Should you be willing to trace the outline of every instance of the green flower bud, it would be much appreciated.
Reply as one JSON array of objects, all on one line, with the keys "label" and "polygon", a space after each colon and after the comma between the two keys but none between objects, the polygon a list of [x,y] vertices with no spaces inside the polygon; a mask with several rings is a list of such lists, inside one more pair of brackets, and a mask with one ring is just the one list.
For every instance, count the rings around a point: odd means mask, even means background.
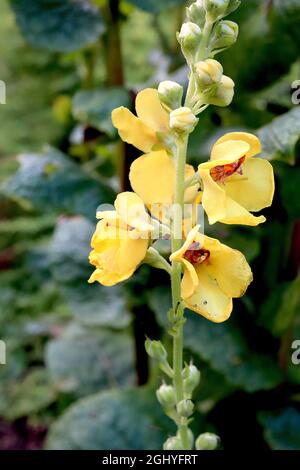
[{"label": "green flower bud", "polygon": [[179,437],[174,436],[169,438],[166,441],[163,446],[163,450],[184,450],[184,447]]},{"label": "green flower bud", "polygon": [[234,11],[240,6],[241,2],[241,0],[230,0],[229,5],[227,9],[226,15],[228,15]]},{"label": "green flower bud", "polygon": [[181,46],[183,54],[184,54],[188,62],[192,62],[200,44],[202,36],[201,28],[195,23],[191,22],[187,22],[182,25],[180,32],[178,33],[177,38]]},{"label": "green flower bud", "polygon": [[195,389],[199,384],[201,375],[200,372],[195,365],[191,364],[184,368],[183,375],[183,381],[184,391],[186,396],[190,397]]},{"label": "green flower bud", "polygon": [[205,22],[206,12],[202,0],[197,0],[197,1],[191,4],[187,9],[187,17],[190,21],[195,23],[202,28],[204,26]]},{"label": "green flower bud", "polygon": [[154,340],[146,339],[145,343],[145,347],[146,351],[150,357],[157,360],[162,362],[166,361],[167,357],[167,353],[164,347],[160,341]]},{"label": "green flower bud", "polygon": [[227,106],[232,102],[234,95],[234,87],[235,85],[232,79],[224,75],[223,76],[221,81],[218,85],[215,93],[214,94],[209,96],[207,103],[210,104],[222,107],[226,107]]},{"label": "green flower bud", "polygon": [[216,50],[220,49],[227,48],[233,45],[237,40],[239,29],[238,25],[234,22],[225,20],[226,21],[221,21],[215,26],[213,37],[210,45],[212,50]]},{"label": "green flower bud", "polygon": [[156,391],[156,395],[159,402],[162,406],[164,408],[169,409],[167,408],[172,408],[176,403],[176,397],[174,388],[170,385],[162,384],[158,390]]},{"label": "green flower bud", "polygon": [[192,401],[188,399],[184,399],[177,404],[177,410],[178,414],[182,417],[188,418],[189,417],[193,414],[194,409],[194,405]]},{"label": "green flower bud", "polygon": [[159,97],[162,105],[169,109],[173,110],[178,108],[181,106],[183,93],[183,87],[177,83],[172,81],[164,81],[159,84],[158,91]]},{"label": "green flower bud", "polygon": [[197,450],[215,450],[218,446],[220,442],[220,438],[216,435],[212,433],[202,433],[196,440],[196,441],[195,445]]},{"label": "green flower bud", "polygon": [[206,11],[211,21],[217,21],[217,20],[222,18],[222,17],[226,16],[227,12],[230,2],[230,0],[203,0],[203,3]]},{"label": "green flower bud", "polygon": [[223,75],[223,68],[221,64],[217,61],[213,59],[206,59],[208,60],[198,62],[195,64],[194,69],[197,84],[200,90],[200,91],[204,91],[208,88],[217,83],[220,83]]},{"label": "green flower bud", "polygon": [[198,121],[198,120],[189,107],[182,107],[175,110],[170,113],[170,128],[174,130],[175,132],[180,133],[191,133],[194,129]]}]

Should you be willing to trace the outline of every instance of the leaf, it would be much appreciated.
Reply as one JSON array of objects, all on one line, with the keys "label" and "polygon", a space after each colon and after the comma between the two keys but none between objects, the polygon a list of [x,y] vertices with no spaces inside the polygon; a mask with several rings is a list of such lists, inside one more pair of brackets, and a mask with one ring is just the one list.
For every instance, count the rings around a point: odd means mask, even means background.
[{"label": "leaf", "polygon": [[76,93],[73,99],[72,110],[74,118],[82,122],[90,124],[99,130],[112,136],[116,134],[116,131],[112,124],[111,114],[114,109],[120,106],[128,107],[130,103],[128,91],[122,88],[112,88],[114,89],[102,90],[98,90],[80,91]]},{"label": "leaf", "polygon": [[51,380],[46,370],[41,368],[32,371],[21,381],[12,386],[9,395],[8,403],[6,405],[6,409],[2,412],[5,418],[9,420],[13,420],[34,414],[49,406],[56,398],[56,393]]},{"label": "leaf", "polygon": [[101,202],[106,203],[111,203],[113,196],[112,190],[83,171],[81,167],[73,162],[66,156],[57,150],[49,148],[42,154],[24,154],[19,156],[19,161],[20,165],[18,171],[8,180],[3,189],[5,195],[36,209],[44,213],[48,213],[55,212],[59,213],[64,212],[68,214],[81,214],[94,219],[95,213],[98,206]]},{"label": "leaf", "polygon": [[299,187],[300,183],[300,167],[290,167],[286,166],[284,167],[278,168],[277,174],[278,174],[280,180],[279,189],[282,203],[290,219],[295,221],[299,219],[300,209]]},{"label": "leaf", "polygon": [[162,1],[152,0],[127,0],[127,2],[147,12],[156,14],[164,10],[178,6],[187,4],[185,0],[166,0]]},{"label": "leaf", "polygon": [[33,47],[40,47],[53,52],[70,52],[75,51],[95,42],[104,31],[104,25],[98,9],[88,0],[11,0],[11,4],[16,16],[16,20],[26,39]]},{"label": "leaf", "polygon": [[100,450],[148,450],[161,449],[164,441],[173,428],[169,419],[164,416],[152,390],[147,388],[139,388],[122,391],[115,390],[101,393],[79,401],[69,408],[65,414],[51,427],[46,444],[47,449],[68,449],[77,450],[81,449]]},{"label": "leaf", "polygon": [[282,379],[282,375],[278,367],[269,357],[255,353],[249,349],[240,330],[235,327],[231,320],[221,324],[214,324],[199,316],[192,312],[187,311],[187,315],[188,319],[185,325],[185,346],[189,348],[200,356],[203,360],[207,361],[214,370],[224,375],[228,383],[240,388],[248,392],[252,392],[270,389],[279,384]]},{"label": "leaf", "polygon": [[51,243],[48,252],[49,263],[52,274],[57,282],[63,295],[69,306],[73,315],[83,324],[93,326],[106,326],[119,329],[128,326],[130,318],[124,292],[122,286],[104,287],[97,283],[91,285],[87,282],[93,269],[88,260],[88,256],[91,249],[90,246],[91,237],[95,227],[92,223],[83,217],[75,217],[71,218],[60,218],[57,223]]},{"label": "leaf", "polygon": [[300,413],[294,408],[290,407],[283,410],[276,414],[262,413],[259,416],[259,420],[264,428],[264,434],[265,438],[272,450],[300,450],[300,437],[299,433],[300,423]]},{"label": "leaf", "polygon": [[299,45],[300,39],[299,23],[300,21],[300,5],[298,0],[273,0],[271,5],[270,18],[275,28],[280,29],[288,34],[290,38],[294,43]]},{"label": "leaf", "polygon": [[78,396],[82,396],[97,392],[105,388],[118,387],[128,385],[132,385],[134,381],[134,358],[132,341],[128,334],[124,332],[115,332],[108,330],[88,330],[74,324],[68,327],[62,336],[49,342],[46,349],[46,362],[52,377],[57,387],[61,390],[67,392],[72,392]]},{"label": "leaf", "polygon": [[276,118],[269,124],[258,130],[258,135],[262,142],[263,152],[262,156],[270,160],[281,160],[292,165],[295,163],[295,157],[296,159],[295,151],[296,145],[300,138],[300,107],[296,107],[285,114]]}]

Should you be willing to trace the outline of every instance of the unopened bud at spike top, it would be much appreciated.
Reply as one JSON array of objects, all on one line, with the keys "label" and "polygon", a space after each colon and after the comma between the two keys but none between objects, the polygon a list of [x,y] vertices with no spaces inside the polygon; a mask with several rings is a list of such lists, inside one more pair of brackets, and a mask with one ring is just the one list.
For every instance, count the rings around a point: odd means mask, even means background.
[{"label": "unopened bud at spike top", "polygon": [[221,21],[216,25],[212,39],[210,45],[212,50],[216,50],[220,49],[227,48],[233,45],[237,40],[239,29],[238,25],[234,21]]},{"label": "unopened bud at spike top", "polygon": [[200,90],[203,91],[209,87],[221,81],[223,73],[223,68],[221,64],[217,61],[213,59],[209,59],[197,62],[194,67],[194,70],[197,84]]},{"label": "unopened bud at spike top", "polygon": [[206,12],[202,0],[197,0],[197,1],[191,4],[187,9],[187,17],[190,21],[195,23],[202,28],[204,26],[205,22]]},{"label": "unopened bud at spike top", "polygon": [[202,433],[196,440],[195,445],[197,450],[215,450],[218,446],[220,442],[220,438],[216,435],[212,433]]},{"label": "unopened bud at spike top", "polygon": [[201,375],[200,372],[195,365],[191,364],[186,366],[185,367],[183,371],[183,382],[184,392],[186,396],[190,397],[195,389],[199,384]]},{"label": "unopened bud at spike top", "polygon": [[194,129],[198,121],[198,120],[189,107],[182,107],[175,110],[170,113],[170,128],[178,133],[191,133]]},{"label": "unopened bud at spike top", "polygon": [[203,0],[203,4],[206,11],[209,19],[214,22],[223,17],[227,15],[227,11],[230,3],[230,0]]},{"label": "unopened bud at spike top", "polygon": [[163,450],[184,450],[184,447],[182,443],[180,438],[176,436],[175,436],[168,438],[167,441],[166,441],[163,446]]},{"label": "unopened bud at spike top", "polygon": [[172,407],[175,406],[176,402],[176,397],[174,387],[170,385],[162,384],[158,390],[156,392],[157,398],[162,407],[167,409]]},{"label": "unopened bud at spike top", "polygon": [[180,31],[177,36],[177,37],[182,49],[182,51],[188,61],[192,61],[200,45],[202,37],[202,32],[200,28],[196,23],[190,22],[185,22],[182,26]]},{"label": "unopened bud at spike top", "polygon": [[157,360],[162,362],[166,361],[167,357],[167,353],[164,347],[160,341],[146,339],[145,344],[145,348],[149,356]]},{"label": "unopened bud at spike top", "polygon": [[177,405],[177,410],[178,414],[182,417],[188,418],[189,417],[193,414],[194,409],[194,405],[192,401],[189,399],[183,399],[185,400],[181,400]]},{"label": "unopened bud at spike top", "polygon": [[164,81],[159,84],[158,91],[159,96],[161,103],[169,109],[173,110],[178,108],[181,106],[183,93],[183,87],[177,83],[173,81]]}]

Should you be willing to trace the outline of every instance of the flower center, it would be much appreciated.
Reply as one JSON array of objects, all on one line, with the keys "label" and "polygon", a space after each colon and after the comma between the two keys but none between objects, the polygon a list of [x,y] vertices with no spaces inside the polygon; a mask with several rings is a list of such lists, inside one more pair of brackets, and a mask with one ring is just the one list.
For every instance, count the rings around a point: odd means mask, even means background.
[{"label": "flower center", "polygon": [[209,259],[210,255],[210,251],[203,248],[200,248],[200,244],[199,242],[195,242],[190,245],[188,250],[185,252],[184,257],[187,260],[193,265],[202,263]]},{"label": "flower center", "polygon": [[210,170],[210,174],[212,178],[215,182],[224,182],[224,181],[227,177],[231,176],[236,173],[243,174],[243,171],[242,166],[244,162],[246,157],[244,156],[237,161],[229,164],[221,165],[219,165],[215,167]]}]

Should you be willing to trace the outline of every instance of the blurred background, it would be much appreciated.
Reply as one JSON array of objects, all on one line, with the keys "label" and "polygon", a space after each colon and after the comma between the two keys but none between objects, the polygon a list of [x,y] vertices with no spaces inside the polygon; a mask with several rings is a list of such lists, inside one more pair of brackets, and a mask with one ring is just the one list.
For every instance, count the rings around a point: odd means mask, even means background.
[{"label": "blurred background", "polygon": [[[0,365],[0,449],[160,449],[166,436],[174,432],[173,423],[163,416],[153,394],[161,376],[144,352],[144,337],[161,338],[166,324],[166,313],[170,305],[168,278],[166,274],[142,266],[131,280],[112,288],[86,284],[92,269],[88,264],[89,242],[95,226],[95,211],[100,202],[112,202],[117,191],[130,189],[127,176],[129,165],[138,154],[136,150],[120,142],[110,120],[111,109],[121,105],[133,107],[135,95],[140,89],[168,78],[186,82],[187,71],[174,35],[184,19],[186,2],[179,0],[2,0],[0,20],[1,63],[0,78],[6,85],[6,104],[0,104],[0,338],[6,345],[6,365]],[[272,208],[264,211],[268,222],[257,228],[233,227],[218,224],[208,228],[209,234],[221,238],[223,242],[244,252],[254,271],[254,282],[244,298],[235,302],[233,317],[225,324],[215,325],[189,311],[185,329],[185,360],[193,358],[202,371],[202,380],[197,392],[197,414],[192,426],[195,431],[211,431],[221,435],[223,449],[300,449],[300,365],[292,362],[293,342],[300,338],[300,280],[298,275],[300,259],[300,107],[300,0],[243,0],[240,8],[228,18],[240,24],[240,35],[237,45],[217,58],[224,64],[224,72],[236,82],[236,94],[232,106],[224,109],[212,107],[203,114],[190,142],[189,160],[196,165],[208,158],[211,145],[218,136],[230,130],[244,130],[257,133],[263,142],[263,156],[272,161],[276,175],[277,190]]]}]

